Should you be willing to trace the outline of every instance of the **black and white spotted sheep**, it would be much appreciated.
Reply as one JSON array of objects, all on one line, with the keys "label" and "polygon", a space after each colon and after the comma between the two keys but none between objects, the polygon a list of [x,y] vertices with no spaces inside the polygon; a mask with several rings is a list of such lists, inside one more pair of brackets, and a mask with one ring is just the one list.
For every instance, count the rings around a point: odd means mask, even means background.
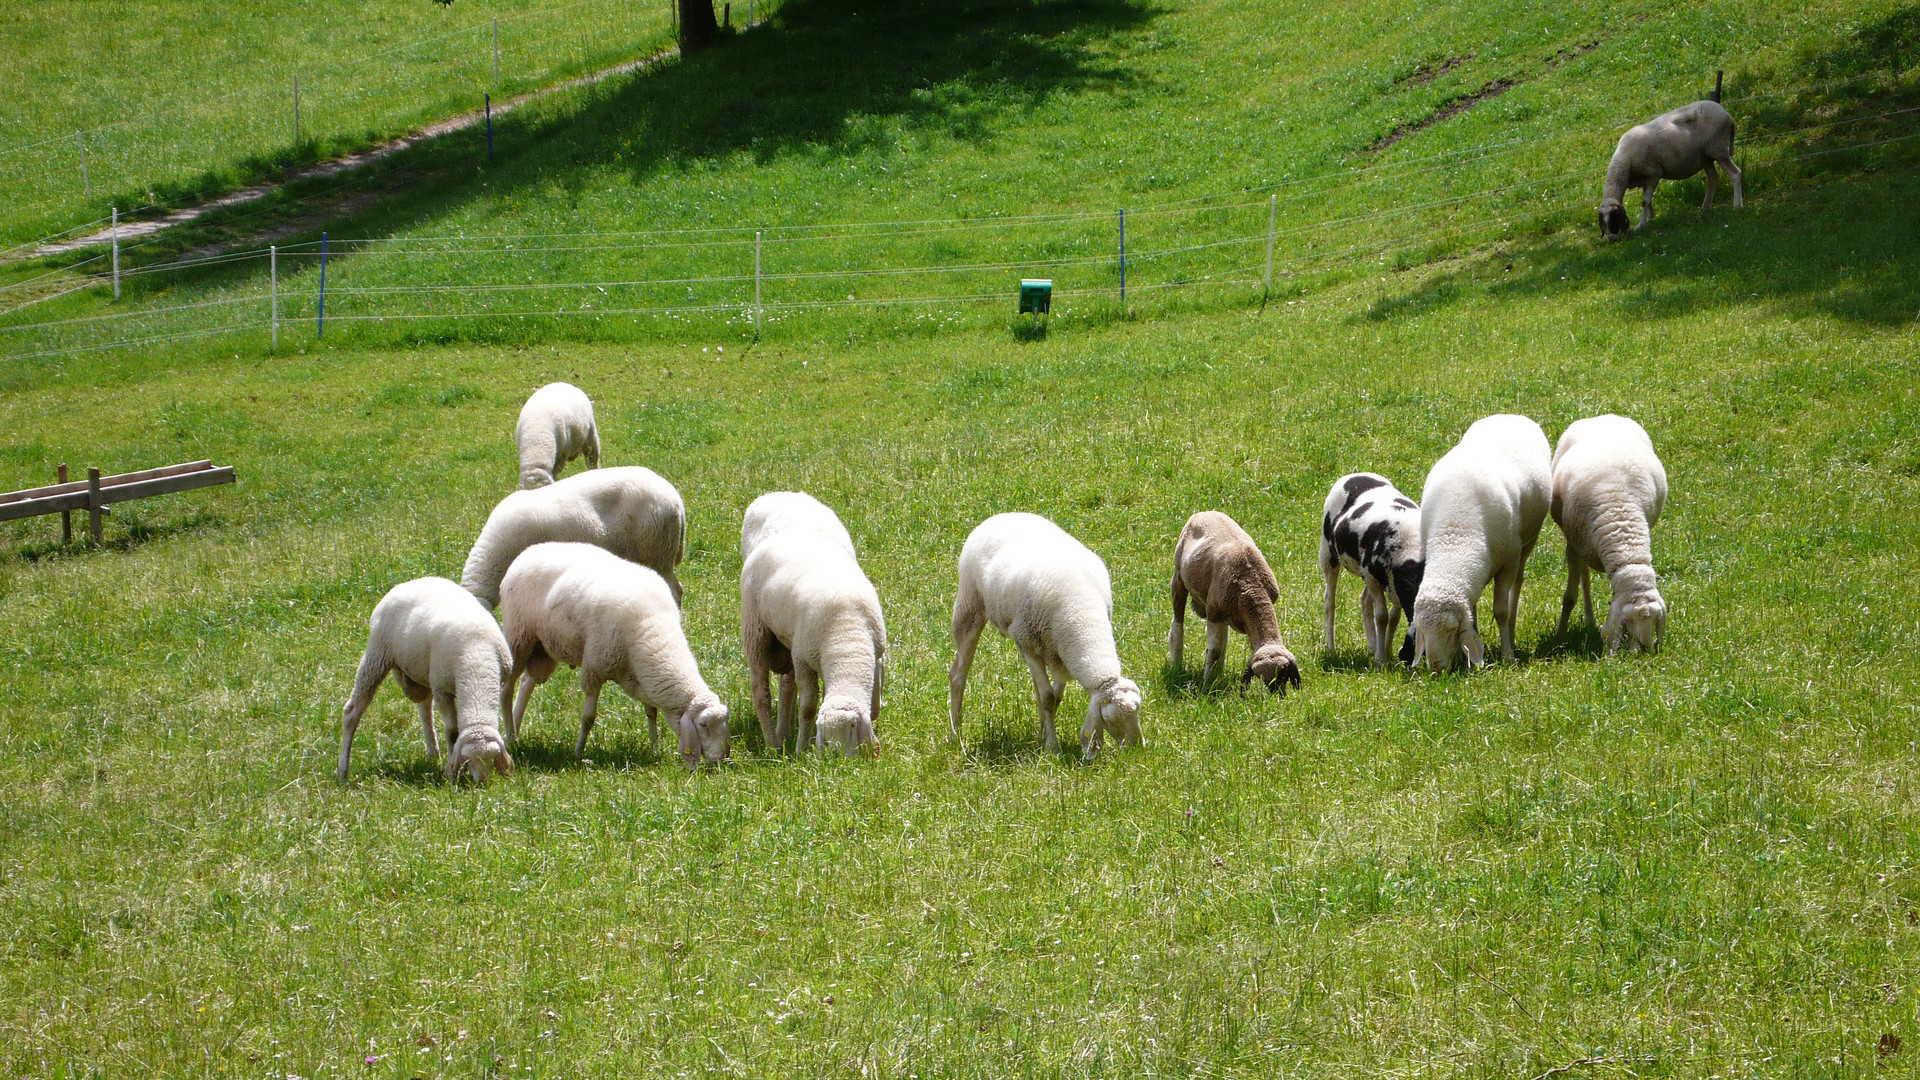
[{"label": "black and white spotted sheep", "polygon": [[[1355,473],[1341,477],[1330,490],[1324,509],[1319,561],[1325,580],[1325,618],[1326,648],[1330,653],[1335,647],[1336,592],[1342,567],[1363,581],[1362,622],[1370,655],[1379,668],[1389,664],[1392,639],[1403,611],[1410,613],[1424,574],[1418,505],[1383,477],[1372,473]],[[1401,663],[1411,662],[1411,636],[1399,651]]]}]

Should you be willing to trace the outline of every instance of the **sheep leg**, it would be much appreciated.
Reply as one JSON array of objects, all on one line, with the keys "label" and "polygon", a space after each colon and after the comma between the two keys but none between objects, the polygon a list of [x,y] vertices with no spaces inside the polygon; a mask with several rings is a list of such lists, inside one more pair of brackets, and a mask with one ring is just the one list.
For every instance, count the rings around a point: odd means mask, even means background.
[{"label": "sheep leg", "polygon": [[1513,645],[1515,625],[1518,603],[1520,571],[1516,571],[1496,577],[1494,585],[1493,611],[1501,641],[1501,660],[1512,661],[1515,657]]},{"label": "sheep leg", "polygon": [[446,727],[446,745],[450,755],[459,735],[458,717],[456,700],[451,693],[435,693],[433,697],[434,705]]},{"label": "sheep leg", "polygon": [[1362,611],[1362,625],[1369,655],[1376,667],[1383,666],[1387,647],[1384,640],[1385,596],[1375,584],[1368,582],[1363,588],[1361,607]]},{"label": "sheep leg", "polygon": [[601,445],[596,425],[595,430],[591,433],[584,449],[584,455],[586,462],[586,467],[590,469],[597,469],[600,463]]},{"label": "sheep leg", "polygon": [[1056,702],[1063,698],[1066,685],[1070,676],[1063,663],[1056,663],[1053,668],[1052,688]]},{"label": "sheep leg", "polygon": [[1718,171],[1713,161],[1709,159],[1704,166],[1705,192],[1705,198],[1701,207],[1701,213],[1706,213],[1711,210],[1718,177]]},{"label": "sheep leg", "polygon": [[1585,584],[1586,572],[1584,561],[1569,543],[1566,553],[1568,579],[1562,602],[1562,610],[1557,628],[1555,632],[1555,637],[1563,637],[1567,634],[1570,615],[1582,586]]},{"label": "sheep leg", "polygon": [[[336,774],[339,780],[345,781],[348,775],[351,745],[363,714],[369,706],[388,670],[388,663],[370,649],[364,656],[356,672],[354,688],[342,712],[342,746]],[[429,718],[427,732],[432,733]]]},{"label": "sheep leg", "polygon": [[798,749],[792,744],[799,693],[795,671],[790,670],[781,673],[779,679],[779,699],[774,744],[779,752],[784,753],[791,749]]},{"label": "sheep leg", "polygon": [[1733,162],[1729,153],[1728,157],[1720,160],[1719,164],[1727,173],[1733,189],[1732,206],[1736,209],[1743,208],[1742,172]]},{"label": "sheep leg", "polygon": [[1055,729],[1055,714],[1061,697],[1055,690],[1045,661],[1022,648],[1020,652],[1023,660],[1027,663],[1034,681],[1043,747],[1049,752],[1058,752],[1058,746]]},{"label": "sheep leg", "polygon": [[1322,568],[1325,581],[1324,596],[1324,620],[1326,651],[1331,652],[1335,650],[1335,633],[1337,592],[1341,569],[1337,562],[1328,563],[1323,557]]},{"label": "sheep leg", "polygon": [[778,745],[773,702],[770,690],[771,665],[765,643],[766,635],[756,627],[750,625],[743,630],[743,643],[749,668],[749,682],[754,711],[762,731],[764,743],[768,749],[775,749]]},{"label": "sheep leg", "polygon": [[976,604],[966,604],[964,594],[955,609],[952,627],[955,651],[949,674],[949,704],[951,733],[957,742],[961,737],[964,690],[979,638],[985,624],[984,606]]},{"label": "sheep leg", "polygon": [[1594,616],[1591,595],[1591,583],[1590,578],[1583,574],[1582,591],[1585,609],[1586,623],[1589,629],[1596,628],[1596,623]]},{"label": "sheep leg", "polygon": [[1646,225],[1653,218],[1653,203],[1655,192],[1660,181],[1656,179],[1648,182],[1643,189],[1643,198],[1640,218],[1635,227],[1637,229]]},{"label": "sheep leg", "polygon": [[597,717],[598,698],[603,684],[603,679],[589,671],[582,670],[582,685],[584,699],[580,732],[576,745],[576,757],[583,757],[588,737]]},{"label": "sheep leg", "polygon": [[1217,621],[1209,620],[1207,624],[1207,646],[1201,684],[1203,689],[1210,689],[1223,664],[1228,641],[1229,627],[1224,620]]},{"label": "sheep leg", "polygon": [[1103,741],[1104,730],[1099,702],[1095,700],[1090,700],[1087,714],[1081,731],[1082,761],[1090,760],[1100,751]]},{"label": "sheep leg", "polygon": [[1169,655],[1169,663],[1176,671],[1182,669],[1185,622],[1185,612],[1188,596],[1188,589],[1177,571],[1171,582],[1172,620],[1168,641]]},{"label": "sheep leg", "polygon": [[648,722],[650,745],[650,749],[657,754],[659,743],[659,713],[657,707],[650,704],[644,707]]},{"label": "sheep leg", "polygon": [[798,688],[798,730],[794,748],[796,754],[817,741],[816,721],[820,700],[820,682],[817,671],[796,663],[793,676]]}]

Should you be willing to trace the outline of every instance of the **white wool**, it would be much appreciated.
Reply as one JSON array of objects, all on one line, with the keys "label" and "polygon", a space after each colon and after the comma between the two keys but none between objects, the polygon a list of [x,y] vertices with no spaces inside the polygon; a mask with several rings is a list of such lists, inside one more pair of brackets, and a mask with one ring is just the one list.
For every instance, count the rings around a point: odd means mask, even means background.
[{"label": "white wool", "polygon": [[354,688],[343,710],[342,741],[337,777],[346,780],[354,734],[381,681],[391,672],[405,694],[417,704],[429,757],[437,759],[439,748],[431,714],[437,707],[448,729],[449,756],[445,775],[451,781],[464,773],[483,783],[492,771],[510,775],[514,764],[499,733],[501,706],[511,664],[506,641],[490,613],[464,588],[445,578],[424,577],[397,585],[377,604],[369,622],[369,640],[357,672]]},{"label": "white wool", "polygon": [[1701,209],[1704,213],[1712,207],[1717,177],[1715,164],[1726,171],[1732,183],[1734,208],[1743,207],[1742,171],[1731,161],[1736,124],[1719,102],[1697,101],[1662,115],[1629,130],[1621,137],[1608,167],[1599,215],[1603,234],[1613,238],[1625,232],[1624,196],[1627,188],[1643,188],[1641,215],[1635,228],[1643,226],[1651,219],[1654,194],[1661,180],[1680,180],[1706,170],[1706,196]]},{"label": "white wool", "polygon": [[576,753],[582,753],[597,715],[598,696],[604,683],[614,682],[647,708],[651,726],[663,710],[679,735],[682,757],[690,767],[723,759],[727,755],[728,711],[703,678],[683,632],[679,606],[663,578],[653,570],[625,560],[597,546],[581,543],[541,543],[528,548],[514,561],[501,586],[502,619],[514,677],[525,676],[509,719],[508,735],[515,738],[532,690],[562,664],[580,669],[585,702]]},{"label": "white wool", "polygon": [[520,486],[524,489],[550,485],[567,462],[584,455],[588,469],[598,468],[601,448],[591,400],[579,388],[564,382],[546,384],[532,394],[522,408],[516,427],[516,439],[520,461]]},{"label": "white wool", "polygon": [[1588,574],[1596,568],[1609,575],[1614,597],[1602,635],[1609,653],[1617,651],[1628,636],[1643,650],[1655,649],[1664,633],[1666,609],[1652,565],[1650,529],[1658,521],[1667,497],[1667,474],[1644,427],[1631,419],[1611,414],[1576,421],[1562,433],[1552,460],[1551,514],[1567,538],[1568,583],[1558,632],[1564,635],[1577,592],[1586,594],[1586,621],[1593,623]]},{"label": "white wool", "polygon": [[1324,506],[1319,561],[1324,580],[1324,621],[1326,648],[1330,653],[1335,647],[1335,620],[1338,583],[1343,569],[1358,576],[1363,583],[1362,620],[1370,655],[1376,667],[1386,667],[1393,659],[1392,639],[1403,612],[1410,618],[1423,573],[1419,507],[1382,476],[1372,473],[1353,473],[1335,480]]},{"label": "white wool", "polygon": [[[847,533],[831,510],[807,495],[778,493],[755,500],[743,525],[742,644],[748,663],[756,710],[768,748],[786,748],[789,738],[796,738],[795,750],[811,741],[850,755],[877,747],[874,728],[881,706],[886,633],[878,595],[856,560]],[[777,670],[783,677],[776,721],[767,678]]]},{"label": "white wool", "polygon": [[1089,691],[1089,709],[1081,735],[1084,756],[1096,754],[1104,732],[1111,730],[1123,744],[1142,744],[1138,715],[1142,699],[1138,686],[1123,676],[1113,639],[1111,586],[1107,569],[1099,557],[1048,519],[1029,513],[1006,513],[989,518],[971,533],[961,552],[953,622],[956,656],[950,671],[950,721],[955,738],[960,736],[964,687],[981,630],[989,621],[1017,645],[1034,678],[1043,746],[1057,750],[1053,716],[1069,676]]},{"label": "white wool", "polygon": [[681,497],[672,485],[648,468],[632,466],[600,469],[579,473],[544,487],[510,493],[491,512],[466,561],[461,582],[491,609],[499,604],[501,580],[517,556],[528,547],[541,542],[578,542],[595,544],[623,558],[647,566],[662,575],[677,601],[682,593],[673,571],[684,555],[685,511]]},{"label": "white wool", "polygon": [[1470,665],[1484,664],[1484,652],[1477,626],[1477,602],[1490,581],[1495,585],[1494,613],[1501,635],[1501,658],[1512,660],[1515,626],[1525,565],[1549,510],[1551,483],[1549,444],[1537,423],[1523,416],[1501,414],[1478,420],[1430,471],[1420,502],[1424,571],[1412,618],[1416,658],[1435,670],[1448,671],[1464,647]]}]

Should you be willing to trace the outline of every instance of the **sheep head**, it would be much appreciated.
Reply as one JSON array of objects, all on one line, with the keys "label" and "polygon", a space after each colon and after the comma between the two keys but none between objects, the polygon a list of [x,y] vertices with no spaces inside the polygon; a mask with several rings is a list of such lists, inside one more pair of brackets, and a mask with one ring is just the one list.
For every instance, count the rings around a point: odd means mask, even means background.
[{"label": "sheep head", "polygon": [[1608,654],[1617,653],[1629,640],[1644,653],[1656,652],[1664,635],[1667,608],[1657,588],[1657,578],[1651,566],[1635,564],[1619,568],[1612,576],[1613,596],[1603,631],[1603,638]]},{"label": "sheep head", "polygon": [[1600,229],[1604,240],[1617,240],[1629,230],[1629,219],[1623,205],[1616,202],[1602,203],[1598,212]]},{"label": "sheep head", "polygon": [[867,703],[849,698],[830,698],[822,704],[816,720],[816,740],[821,748],[835,750],[847,757],[878,755],[879,749]]},{"label": "sheep head", "polygon": [[1139,686],[1127,678],[1118,676],[1095,689],[1090,693],[1089,712],[1096,717],[1099,727],[1110,733],[1123,745],[1141,746],[1144,742],[1139,723],[1139,714],[1143,699]]},{"label": "sheep head", "polygon": [[499,731],[493,728],[471,727],[461,732],[449,753],[446,768],[446,778],[449,783],[456,782],[463,776],[477,784],[484,785],[492,775],[510,776],[514,768],[513,760]]},{"label": "sheep head", "polygon": [[729,709],[717,696],[709,694],[694,699],[674,723],[679,739],[679,747],[683,763],[690,769],[697,769],[702,762],[717,765],[729,756]]},{"label": "sheep head", "polygon": [[1284,696],[1288,683],[1297,689],[1301,684],[1301,676],[1296,658],[1279,641],[1271,641],[1253,651],[1242,676],[1242,687],[1257,678],[1266,686],[1269,692],[1277,692]]},{"label": "sheep head", "polygon": [[1414,644],[1413,663],[1417,666],[1423,661],[1430,671],[1444,673],[1450,670],[1463,653],[1469,666],[1478,666],[1483,662],[1484,652],[1468,606],[1461,600],[1445,600],[1422,595],[1416,600],[1412,626]]}]

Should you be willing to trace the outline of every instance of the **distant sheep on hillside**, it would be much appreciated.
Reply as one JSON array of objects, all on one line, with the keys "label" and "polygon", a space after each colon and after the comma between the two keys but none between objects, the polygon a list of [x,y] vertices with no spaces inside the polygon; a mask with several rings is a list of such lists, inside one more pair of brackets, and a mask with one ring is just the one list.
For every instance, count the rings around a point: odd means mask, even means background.
[{"label": "distant sheep on hillside", "polygon": [[1604,237],[1615,240],[1628,230],[1623,196],[1629,187],[1643,188],[1642,208],[1636,229],[1651,221],[1654,194],[1660,181],[1687,179],[1705,169],[1707,194],[1701,208],[1703,213],[1712,207],[1717,177],[1716,162],[1726,170],[1733,187],[1733,207],[1743,207],[1742,172],[1731,159],[1736,125],[1728,112],[1716,101],[1698,101],[1669,112],[1633,128],[1620,138],[1608,169],[1598,215]]}]

